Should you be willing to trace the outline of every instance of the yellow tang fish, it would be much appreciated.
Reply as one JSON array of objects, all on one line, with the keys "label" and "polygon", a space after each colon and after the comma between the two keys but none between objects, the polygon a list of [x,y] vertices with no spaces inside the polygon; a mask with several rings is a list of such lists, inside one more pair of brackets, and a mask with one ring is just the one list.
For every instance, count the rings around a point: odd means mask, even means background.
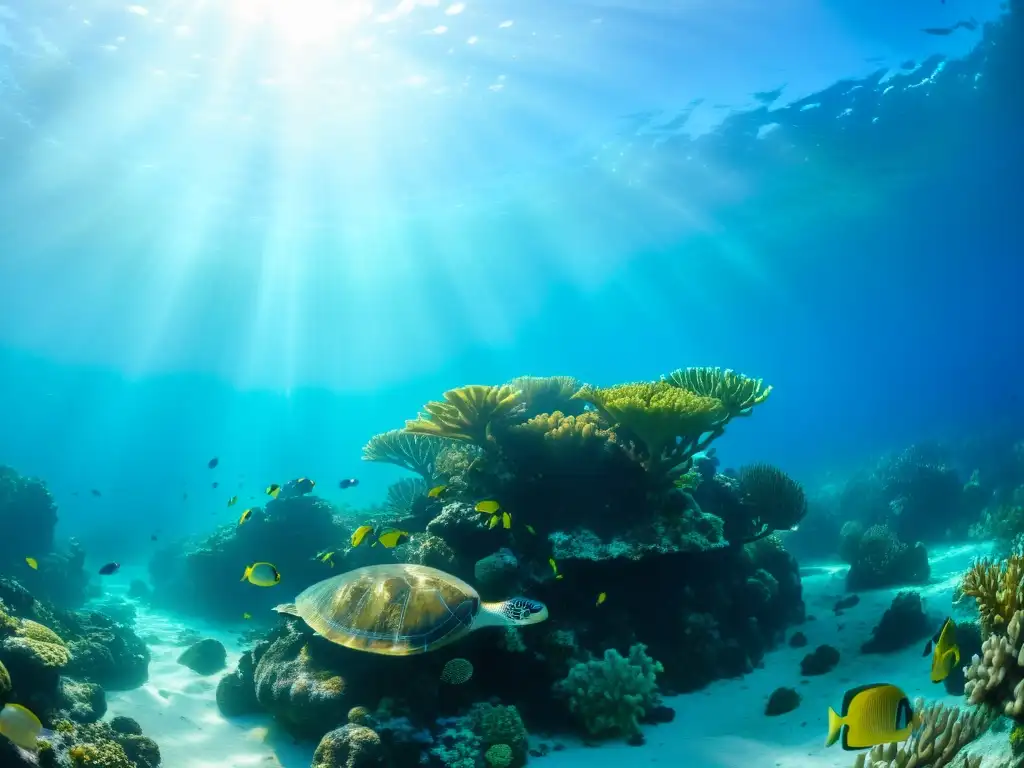
[{"label": "yellow tang fish", "polygon": [[490,517],[488,528],[493,528],[497,525],[500,519],[499,515],[496,514]]},{"label": "yellow tang fish", "polygon": [[239,519],[239,525],[243,524],[249,520],[252,514],[252,508],[248,508],[244,510]]},{"label": "yellow tang fish", "polygon": [[31,569],[36,570],[38,569],[38,561],[34,558],[30,557],[26,557],[25,560],[26,563]]},{"label": "yellow tang fish", "polygon": [[373,529],[373,526],[367,525],[363,525],[356,529],[351,536],[351,547],[358,547],[364,540],[368,534],[372,533]]},{"label": "yellow tang fish", "polygon": [[493,500],[485,500],[477,503],[475,507],[476,511],[485,514],[495,514],[500,510],[500,506],[498,502]]},{"label": "yellow tang fish", "polygon": [[502,523],[504,529],[510,529],[511,525],[511,517],[508,513],[503,511],[501,515]]},{"label": "yellow tang fish", "polygon": [[389,529],[378,536],[378,542],[386,548],[390,549],[408,540],[410,536],[408,532],[396,529]]},{"label": "yellow tang fish", "polygon": [[0,733],[12,742],[18,747],[34,754],[38,753],[39,748],[37,742],[39,738],[52,738],[52,733],[43,727],[40,721],[30,710],[19,704],[7,703],[0,712]]},{"label": "yellow tang fish", "polygon": [[228,508],[229,507],[234,506],[238,501],[239,497],[236,495],[230,498],[227,503]]},{"label": "yellow tang fish", "polygon": [[527,531],[532,535],[536,535],[536,531],[532,525],[526,524],[524,526]]},{"label": "yellow tang fish", "polygon": [[243,619],[248,620],[252,618],[251,614],[247,612],[243,612],[242,617]]},{"label": "yellow tang fish", "polygon": [[248,581],[252,584],[263,587],[268,587],[276,585],[280,582],[281,576],[276,567],[269,563],[263,562],[257,562],[246,567],[245,571],[240,581]]},{"label": "yellow tang fish", "polygon": [[270,484],[266,489],[265,493],[275,499],[277,498],[279,493],[281,489],[280,485],[276,484]]},{"label": "yellow tang fish", "polygon": [[596,602],[596,606],[600,606],[606,601],[607,597],[606,592],[601,592],[597,597]]},{"label": "yellow tang fish", "polygon": [[890,684],[871,684],[850,689],[844,696],[840,716],[830,707],[828,711],[828,733],[825,746],[831,746],[842,737],[842,748],[851,751],[870,748],[880,744],[897,743],[906,740],[921,721],[921,716],[913,711],[910,701],[902,689]]},{"label": "yellow tang fish", "polygon": [[[930,678],[933,683],[943,682],[954,667],[960,663],[960,651],[956,640],[957,628],[952,618],[947,617],[940,630],[926,645],[923,655],[932,654],[932,661]],[[934,642],[934,651],[932,648]]]},{"label": "yellow tang fish", "polygon": [[447,485],[439,485],[432,488],[426,493],[429,498],[439,498],[444,494],[447,489]]}]

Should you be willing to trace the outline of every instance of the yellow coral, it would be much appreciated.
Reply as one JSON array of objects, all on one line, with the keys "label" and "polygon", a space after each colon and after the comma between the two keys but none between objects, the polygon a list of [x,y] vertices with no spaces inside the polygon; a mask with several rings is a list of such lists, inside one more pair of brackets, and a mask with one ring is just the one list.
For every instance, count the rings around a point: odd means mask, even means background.
[{"label": "yellow coral", "polygon": [[727,417],[727,410],[718,399],[696,394],[686,389],[662,381],[653,383],[636,383],[619,385],[601,389],[585,386],[573,397],[585,400],[596,406],[617,429],[625,428],[639,439],[647,450],[651,461],[655,462],[681,438],[685,450],[691,453],[703,434],[717,432]]},{"label": "yellow coral", "polygon": [[675,386],[683,388],[701,396],[712,397],[720,400],[726,409],[730,418],[749,415],[753,407],[764,402],[772,390],[770,385],[766,387],[761,379],[754,379],[727,369],[712,367],[690,367],[672,372],[662,379]]},{"label": "yellow coral", "polygon": [[614,431],[603,427],[599,415],[594,411],[575,416],[565,416],[560,410],[550,414],[540,414],[519,425],[513,426],[511,432],[542,434],[544,439],[580,443],[590,441],[604,442],[615,439]]},{"label": "yellow coral", "polygon": [[25,637],[42,642],[63,646],[65,645],[64,641],[51,629],[37,622],[23,618],[19,627],[16,631],[17,635]]},{"label": "yellow coral", "polygon": [[470,385],[450,390],[444,393],[445,402],[431,401],[424,406],[424,412],[417,419],[406,421],[405,432],[412,434],[429,435],[471,442],[481,446],[487,446],[492,422],[508,414],[520,402],[521,392],[509,386]]},{"label": "yellow coral", "polygon": [[963,577],[962,590],[963,594],[975,598],[979,611],[982,629],[985,634],[1005,632],[1006,623],[1016,612],[1024,607],[1024,586],[1021,581],[1024,576],[1024,556],[1020,553],[1013,553],[1006,560],[996,561],[986,558],[975,563]]}]

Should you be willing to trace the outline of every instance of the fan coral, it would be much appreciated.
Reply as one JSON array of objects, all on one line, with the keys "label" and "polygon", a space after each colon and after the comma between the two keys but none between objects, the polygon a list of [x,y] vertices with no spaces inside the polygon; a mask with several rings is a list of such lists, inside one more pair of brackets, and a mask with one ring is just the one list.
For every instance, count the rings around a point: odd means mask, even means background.
[{"label": "fan coral", "polygon": [[402,467],[418,474],[428,483],[433,482],[436,473],[435,464],[439,453],[448,445],[449,441],[431,434],[414,434],[401,430],[390,430],[373,436],[363,448],[363,460],[393,464]]},{"label": "fan coral", "polygon": [[962,591],[964,595],[974,597],[977,603],[983,632],[988,633],[1001,631],[1008,619],[1024,606],[1024,586],[1021,581],[1024,576],[1024,553],[1015,553],[1003,561],[995,561],[985,558],[972,565],[963,578]]},{"label": "fan coral", "polygon": [[385,505],[387,512],[397,518],[407,517],[411,512],[413,504],[417,499],[423,497],[428,491],[427,483],[419,478],[405,478],[390,485],[387,490]]},{"label": "fan coral", "polygon": [[705,448],[720,433],[728,412],[717,398],[702,396],[665,382],[624,384],[602,389],[585,386],[573,396],[593,404],[618,431],[626,430],[642,444],[647,454],[645,465],[648,469],[663,468],[671,469],[685,462],[696,452]]},{"label": "fan coral", "polygon": [[424,406],[424,412],[417,419],[406,421],[405,433],[431,435],[470,442],[485,448],[488,444],[492,422],[509,414],[520,402],[520,392],[507,385],[498,387],[486,385],[470,385],[444,392],[445,402],[431,401]]},{"label": "fan coral", "polygon": [[757,464],[742,468],[739,475],[740,489],[744,508],[749,514],[750,522],[747,541],[762,538],[777,530],[793,529],[803,519],[807,511],[807,503],[802,486],[777,467],[765,464]]},{"label": "fan coral", "polygon": [[662,665],[647,655],[645,645],[637,643],[631,646],[628,657],[623,657],[614,649],[607,650],[603,658],[578,663],[571,669],[567,678],[556,685],[557,690],[568,695],[569,706],[590,736],[605,737],[619,735],[631,736],[639,731],[639,719],[660,702],[656,678],[663,670]]},{"label": "fan coral", "polygon": [[[961,749],[984,732],[994,720],[993,712],[985,709],[968,710],[936,704],[924,705],[922,699],[916,699],[914,709],[921,715],[922,723],[903,744],[880,745],[857,756],[853,763],[853,768],[943,768],[950,765]],[[966,757],[964,761],[965,768],[978,768],[982,759],[978,757]]]},{"label": "fan coral", "polygon": [[510,381],[507,386],[519,391],[524,408],[523,417],[528,418],[545,413],[550,413],[558,410],[571,415],[578,415],[582,413],[585,406],[584,402],[572,400],[572,396],[581,388],[582,383],[573,376],[551,376],[547,377],[521,376]]},{"label": "fan coral", "polygon": [[683,369],[677,369],[661,379],[699,395],[719,399],[727,410],[729,419],[739,416],[749,416],[754,406],[764,402],[772,390],[770,385],[765,387],[761,378],[756,380],[728,369],[724,370],[711,367],[691,367]]}]

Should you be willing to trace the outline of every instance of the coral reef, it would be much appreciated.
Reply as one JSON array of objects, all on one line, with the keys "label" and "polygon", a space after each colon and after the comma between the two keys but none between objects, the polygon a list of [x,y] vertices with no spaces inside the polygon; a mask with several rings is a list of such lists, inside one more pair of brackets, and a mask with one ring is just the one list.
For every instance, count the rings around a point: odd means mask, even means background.
[{"label": "coral reef", "polygon": [[920,595],[916,592],[900,592],[893,600],[890,607],[885,611],[878,625],[872,629],[872,638],[861,646],[862,653],[889,653],[909,646],[933,634],[936,621],[930,620],[924,611]]},{"label": "coral reef", "polygon": [[836,667],[840,659],[839,651],[832,646],[825,644],[819,646],[812,652],[804,656],[800,665],[802,676],[812,676],[825,674]]},{"label": "coral reef", "polygon": [[433,484],[438,477],[435,465],[441,451],[451,442],[433,434],[420,434],[402,430],[391,430],[372,437],[363,449],[363,460],[377,462],[389,463],[401,467],[417,474],[428,484]]},{"label": "coral reef", "polygon": [[930,567],[927,552],[921,542],[911,546],[900,541],[892,530],[884,525],[875,525],[865,531],[858,542],[847,578],[847,589],[853,591],[877,588],[901,584],[915,584],[926,583],[930,575]]}]

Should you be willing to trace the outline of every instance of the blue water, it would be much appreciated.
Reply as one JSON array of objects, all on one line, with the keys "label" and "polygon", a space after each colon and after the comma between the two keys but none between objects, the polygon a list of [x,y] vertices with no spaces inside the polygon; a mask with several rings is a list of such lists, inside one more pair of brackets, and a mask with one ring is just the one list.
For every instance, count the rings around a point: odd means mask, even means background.
[{"label": "blue water", "polygon": [[[0,461],[46,480],[60,507],[59,537],[78,536],[95,563],[116,559],[142,566],[153,530],[164,539],[209,531],[228,491],[304,475],[320,479],[327,499],[361,506],[380,500],[398,470],[359,460],[369,436],[400,425],[447,388],[526,375],[569,374],[598,385],[650,378],[688,364],[732,367],[774,385],[771,402],[716,443],[726,466],[768,459],[810,485],[887,450],[927,438],[1022,426],[1020,202],[1022,102],[1016,75],[989,67],[981,27],[940,36],[921,31],[971,18],[1020,30],[1022,9],[1008,23],[997,0],[916,0],[904,3],[623,0],[347,3],[323,0],[144,3],[8,1],[0,13]],[[221,457],[216,491],[205,462]],[[353,490],[335,488],[343,476],[362,480]]]}]

